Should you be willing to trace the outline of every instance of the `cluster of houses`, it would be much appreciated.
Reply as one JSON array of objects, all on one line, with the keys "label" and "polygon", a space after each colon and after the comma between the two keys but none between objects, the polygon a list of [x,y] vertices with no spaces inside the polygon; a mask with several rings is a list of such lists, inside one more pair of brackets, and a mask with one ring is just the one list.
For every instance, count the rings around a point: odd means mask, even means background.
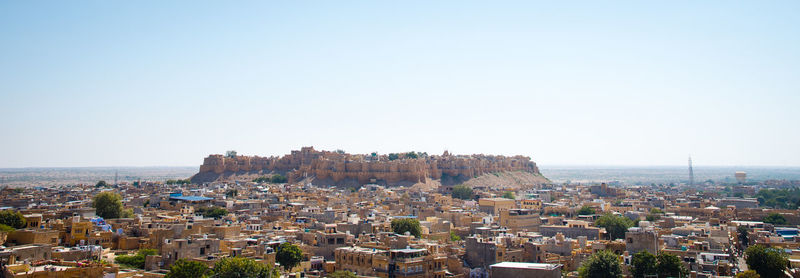
[{"label": "cluster of houses", "polygon": [[[576,277],[578,268],[594,253],[607,249],[617,254],[621,263],[629,265],[633,254],[644,251],[656,254],[664,252],[678,256],[693,277],[732,276],[745,269],[742,251],[746,245],[761,244],[781,249],[788,253],[792,268],[800,268],[800,244],[797,226],[800,222],[799,211],[760,208],[756,199],[727,197],[714,190],[699,191],[684,187],[610,187],[606,185],[540,185],[519,189],[511,196],[488,185],[474,191],[474,197],[464,200],[451,197],[451,187],[443,186],[437,189],[367,185],[356,188],[317,187],[311,184],[278,184],[247,182],[171,185],[144,182],[109,186],[80,185],[3,190],[0,194],[1,209],[20,211],[28,226],[0,234],[0,262],[5,277],[163,277],[178,259],[194,260],[211,266],[224,257],[247,257],[276,267],[276,250],[286,241],[299,246],[305,258],[294,269],[282,271],[286,276],[323,277],[337,271],[346,271],[365,277]],[[133,211],[131,218],[101,219],[92,205],[93,197],[106,190],[121,194],[124,209]],[[608,214],[626,217],[636,224],[624,233],[624,238],[615,238],[604,228],[595,225],[597,219]],[[116,264],[115,257],[134,254],[141,249],[154,249],[156,254],[147,255],[142,269]],[[395,219],[414,219],[420,223],[420,236],[393,231],[391,222]],[[779,226],[762,222],[767,215],[776,213],[783,215],[787,223]],[[208,215],[209,208],[224,209],[225,214]],[[743,238],[738,227],[745,227],[749,233]]]}]

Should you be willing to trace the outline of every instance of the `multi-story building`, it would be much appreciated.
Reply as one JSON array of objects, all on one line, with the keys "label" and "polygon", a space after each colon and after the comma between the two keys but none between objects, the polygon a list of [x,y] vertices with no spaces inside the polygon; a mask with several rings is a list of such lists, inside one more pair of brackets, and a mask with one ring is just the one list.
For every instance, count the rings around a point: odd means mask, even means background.
[{"label": "multi-story building", "polygon": [[525,231],[538,232],[541,221],[539,213],[537,211],[529,209],[509,209],[509,210],[500,210],[499,223],[500,225],[508,228],[512,232]]},{"label": "multi-story building", "polygon": [[588,222],[575,220],[573,221],[568,221],[567,225],[542,225],[539,229],[541,234],[546,237],[553,237],[560,233],[567,237],[572,238],[577,238],[580,236],[584,236],[591,240],[600,239],[600,228],[594,227],[589,227]]},{"label": "multi-story building", "polygon": [[515,262],[502,262],[500,263],[494,264],[489,267],[490,271],[490,277],[515,277],[538,278],[557,278],[561,276],[562,265],[558,264],[535,263]]},{"label": "multi-story building", "polygon": [[432,253],[428,249],[420,248],[413,248],[382,250],[358,247],[340,247],[335,250],[336,269],[351,271],[360,275],[383,277],[408,277],[431,278],[445,278],[446,270],[447,259],[445,255]]},{"label": "multi-story building", "polygon": [[514,208],[516,206],[516,202],[512,199],[500,198],[482,198],[478,200],[479,210],[486,213],[494,215],[498,215],[501,210],[505,210]]},{"label": "multi-story building", "polygon": [[625,234],[626,251],[630,254],[634,254],[642,251],[646,251],[652,254],[657,254],[660,248],[659,247],[658,233],[652,228],[647,228],[633,227],[628,229],[628,230]]}]

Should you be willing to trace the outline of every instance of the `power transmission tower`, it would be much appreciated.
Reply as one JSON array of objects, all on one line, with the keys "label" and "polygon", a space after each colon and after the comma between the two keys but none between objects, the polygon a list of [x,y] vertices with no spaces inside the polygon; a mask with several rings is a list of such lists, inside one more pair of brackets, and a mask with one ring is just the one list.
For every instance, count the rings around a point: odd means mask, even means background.
[{"label": "power transmission tower", "polygon": [[694,175],[693,171],[692,162],[691,156],[690,155],[688,160],[689,172],[689,184],[690,186],[694,186]]}]

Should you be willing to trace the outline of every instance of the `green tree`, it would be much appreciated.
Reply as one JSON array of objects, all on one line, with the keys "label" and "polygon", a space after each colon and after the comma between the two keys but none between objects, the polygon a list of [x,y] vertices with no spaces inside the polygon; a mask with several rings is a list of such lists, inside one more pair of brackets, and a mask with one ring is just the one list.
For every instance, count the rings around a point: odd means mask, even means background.
[{"label": "green tree", "polygon": [[134,214],[133,209],[125,209],[121,211],[120,218],[133,218],[134,216]]},{"label": "green tree", "polygon": [[96,187],[104,187],[108,186],[107,182],[103,180],[101,180],[96,183]]},{"label": "green tree", "polygon": [[238,190],[234,189],[230,189],[232,190],[227,190],[225,194],[227,198],[232,198],[238,195]]},{"label": "green tree", "polygon": [[777,278],[782,276],[783,271],[787,268],[788,260],[785,253],[778,249],[771,248],[761,245],[755,245],[747,248],[745,252],[747,265],[751,269],[758,273],[761,277],[768,278]]},{"label": "green tree", "polygon": [[280,244],[278,251],[276,255],[276,261],[287,271],[289,271],[299,264],[302,260],[303,256],[302,251],[298,246],[287,242]]},{"label": "green tree", "polygon": [[4,224],[0,224],[0,232],[5,233],[9,233],[14,231],[16,230],[12,227]]},{"label": "green tree", "polygon": [[591,207],[587,206],[582,206],[577,212],[578,215],[591,215],[596,213],[595,209]]},{"label": "green tree", "polygon": [[96,214],[102,218],[111,219],[118,218],[122,215],[123,207],[121,200],[122,198],[119,194],[112,192],[102,192],[98,194],[94,197],[92,205],[96,210]]},{"label": "green tree", "polygon": [[623,272],[618,256],[612,252],[604,250],[594,254],[585,261],[578,270],[580,278],[621,278]]},{"label": "green tree", "polygon": [[465,185],[457,185],[453,187],[452,193],[452,197],[464,200],[468,200],[473,198],[474,197],[472,188],[469,187]]},{"label": "green tree", "polygon": [[634,225],[633,221],[626,217],[618,215],[609,214],[605,214],[599,218],[595,223],[595,226],[605,228],[609,235],[612,240],[624,238],[626,233],[628,229]]},{"label": "green tree", "polygon": [[516,199],[515,193],[511,191],[506,191],[503,195],[502,197],[508,199]]},{"label": "green tree", "polygon": [[738,226],[737,229],[738,236],[739,242],[740,243],[742,247],[747,247],[749,244],[749,229],[745,226]]},{"label": "green tree", "polygon": [[661,209],[657,208],[651,208],[650,211],[651,214],[662,214],[664,213]]},{"label": "green tree", "polygon": [[786,220],[784,216],[778,213],[772,213],[765,217],[764,216],[763,222],[772,224],[777,225],[781,225],[786,224]]},{"label": "green tree", "polygon": [[788,209],[796,209],[800,203],[800,188],[796,187],[791,189],[763,189],[758,192],[755,196],[758,200],[761,206],[777,208]]},{"label": "green tree", "polygon": [[657,257],[658,262],[657,266],[658,272],[660,278],[673,277],[688,277],[689,272],[682,263],[681,259],[674,255],[661,252]]},{"label": "green tree", "polygon": [[646,216],[646,220],[652,222],[653,222],[660,219],[661,217],[661,215],[659,214],[655,214],[651,213]]},{"label": "green tree", "polygon": [[180,179],[176,180],[172,179],[167,179],[169,180],[165,181],[165,184],[171,185],[178,184],[184,185],[185,184],[191,184],[191,181],[188,179]]},{"label": "green tree", "polygon": [[341,270],[339,270],[332,273],[327,277],[332,278],[357,278],[357,277],[353,272]]},{"label": "green tree", "polygon": [[215,263],[214,267],[212,268],[210,277],[215,278],[268,278],[279,277],[280,275],[277,270],[265,264],[261,263],[249,258],[237,257],[227,257],[229,258],[224,258]]},{"label": "green tree", "polygon": [[407,153],[406,152],[405,157],[411,159],[415,159],[419,157],[419,156],[416,152],[412,151]]},{"label": "green tree", "polygon": [[226,151],[225,157],[230,158],[235,158],[237,156],[237,152],[234,150],[230,150]]},{"label": "green tree", "polygon": [[460,241],[461,239],[461,237],[457,235],[452,231],[450,231],[450,240],[453,241]]},{"label": "green tree", "polygon": [[123,255],[115,257],[115,262],[121,265],[133,268],[144,269],[146,256],[153,255],[157,255],[158,251],[154,249],[139,249],[135,255]]},{"label": "green tree", "polygon": [[169,272],[165,276],[165,278],[203,278],[207,277],[207,272],[209,272],[209,267],[206,265],[200,262],[183,259],[180,259],[171,265]]},{"label": "green tree", "polygon": [[205,217],[218,219],[228,214],[227,210],[223,208],[215,206],[211,206],[213,207],[204,207],[196,208],[194,212],[199,213]]},{"label": "green tree", "polygon": [[741,272],[736,275],[735,278],[760,278],[761,276],[754,271],[752,270],[746,270],[748,271]]},{"label": "green tree", "polygon": [[391,221],[391,227],[394,233],[399,234],[403,234],[407,232],[416,237],[420,237],[421,233],[421,228],[419,220],[411,218],[396,218]]},{"label": "green tree", "polygon": [[270,180],[271,183],[276,183],[274,184],[280,183],[284,183],[288,182],[288,178],[282,175],[278,174],[273,174]]},{"label": "green tree", "polygon": [[657,264],[657,260],[656,256],[646,251],[642,251],[633,255],[631,263],[631,273],[634,278],[642,278],[658,273]]},{"label": "green tree", "polygon": [[266,176],[262,176],[252,180],[253,182],[260,183],[266,182],[271,183],[284,183],[288,182],[288,178],[282,175],[278,174],[272,174],[274,175]]},{"label": "green tree", "polygon": [[2,210],[0,213],[0,224],[8,226],[12,228],[19,229],[26,228],[27,224],[26,220],[23,214],[18,211],[10,210]]}]

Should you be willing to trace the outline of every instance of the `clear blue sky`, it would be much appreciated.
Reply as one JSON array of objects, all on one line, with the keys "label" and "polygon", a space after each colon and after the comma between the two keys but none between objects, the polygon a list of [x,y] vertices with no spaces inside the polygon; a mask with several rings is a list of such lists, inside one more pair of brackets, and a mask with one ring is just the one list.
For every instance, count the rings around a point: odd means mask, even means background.
[{"label": "clear blue sky", "polygon": [[409,151],[529,155],[541,165],[685,165],[689,153],[698,165],[800,165],[800,1],[467,1],[253,1],[1,1],[0,14],[0,167],[198,165],[206,155],[233,149],[243,154],[280,155],[304,146],[361,153]]}]

